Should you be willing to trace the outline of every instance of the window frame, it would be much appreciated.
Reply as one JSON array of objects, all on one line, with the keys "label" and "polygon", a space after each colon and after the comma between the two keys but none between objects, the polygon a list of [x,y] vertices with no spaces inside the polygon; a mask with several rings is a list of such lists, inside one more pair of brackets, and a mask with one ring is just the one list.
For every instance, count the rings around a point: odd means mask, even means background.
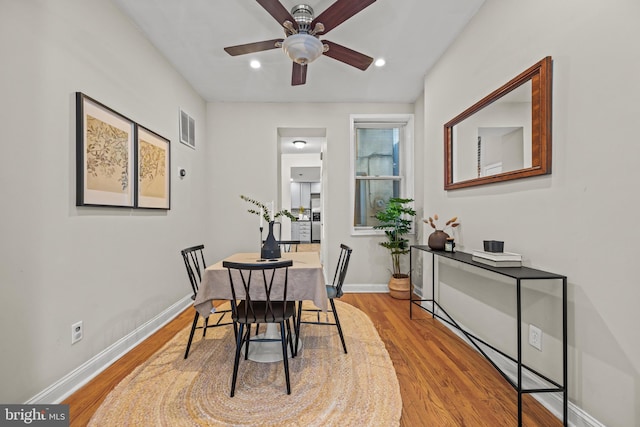
[{"label": "window frame", "polygon": [[[384,231],[375,229],[371,226],[355,226],[354,222],[355,214],[355,196],[356,180],[364,181],[379,180],[396,180],[400,182],[400,197],[414,199],[414,142],[415,137],[414,126],[414,114],[408,113],[404,114],[350,114],[350,211],[350,235],[355,236],[369,236],[384,235]],[[388,125],[393,126],[400,125],[405,126],[400,141],[400,166],[399,177],[392,176],[360,178],[356,178],[356,128],[366,124],[375,125]]]}]

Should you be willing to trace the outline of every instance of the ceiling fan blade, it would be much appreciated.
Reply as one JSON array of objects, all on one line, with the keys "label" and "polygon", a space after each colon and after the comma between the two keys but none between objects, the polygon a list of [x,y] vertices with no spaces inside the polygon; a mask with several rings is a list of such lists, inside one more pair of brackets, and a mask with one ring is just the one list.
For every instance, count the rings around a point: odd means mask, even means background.
[{"label": "ceiling fan blade", "polygon": [[277,48],[276,43],[284,41],[282,39],[272,39],[274,40],[269,40],[228,47],[225,47],[224,50],[229,54],[233,56],[241,55],[246,54],[268,50]]},{"label": "ceiling fan blade", "polygon": [[310,28],[314,28],[317,23],[322,23],[324,26],[324,31],[318,33],[326,34],[331,30],[361,11],[376,1],[377,0],[338,0],[330,6],[312,21]]},{"label": "ceiling fan blade", "polygon": [[306,83],[307,65],[301,65],[293,61],[292,76],[291,85],[294,86],[298,85],[302,85]]},{"label": "ceiling fan blade", "polygon": [[298,24],[288,10],[277,0],[256,0],[271,16],[275,18],[277,22],[281,25],[283,25],[285,21],[290,21],[293,25],[296,30],[299,28]]},{"label": "ceiling fan blade", "polygon": [[329,49],[322,54],[364,71],[370,66],[373,61],[373,58],[338,44],[326,40],[322,40],[323,44],[329,45]]}]

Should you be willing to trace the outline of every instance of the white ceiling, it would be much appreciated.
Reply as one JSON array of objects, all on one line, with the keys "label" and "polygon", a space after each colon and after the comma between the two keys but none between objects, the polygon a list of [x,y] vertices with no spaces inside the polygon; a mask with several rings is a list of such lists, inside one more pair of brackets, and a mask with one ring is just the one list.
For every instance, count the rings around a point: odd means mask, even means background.
[{"label": "white ceiling", "polygon": [[291,182],[321,182],[321,167],[291,167]]},{"label": "white ceiling", "polygon": [[[326,140],[326,128],[278,128],[278,133],[280,145],[280,154],[302,154],[321,153],[323,145]],[[301,149],[295,147],[292,143],[297,140],[302,140],[306,142],[305,146]]]},{"label": "white ceiling", "polygon": [[[134,21],[149,40],[178,70],[206,101],[251,102],[414,102],[422,91],[424,76],[485,0],[378,0],[321,38],[340,44],[377,59],[384,58],[387,64],[382,69],[372,65],[364,72],[323,55],[309,65],[306,85],[291,87],[291,60],[279,49],[233,57],[224,52],[224,47],[284,37],[283,29],[268,12],[254,0],[111,0]],[[336,0],[307,0],[317,16]],[[281,0],[282,4],[289,10],[301,0]],[[251,69],[248,62],[256,58],[263,64],[260,69]]]}]

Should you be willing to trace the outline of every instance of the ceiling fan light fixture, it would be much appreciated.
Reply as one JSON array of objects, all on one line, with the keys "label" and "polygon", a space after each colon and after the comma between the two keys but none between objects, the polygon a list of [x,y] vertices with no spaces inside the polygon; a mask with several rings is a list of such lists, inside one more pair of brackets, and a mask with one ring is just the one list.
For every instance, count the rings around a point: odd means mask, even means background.
[{"label": "ceiling fan light fixture", "polygon": [[324,48],[322,42],[317,38],[308,34],[301,33],[291,35],[284,40],[282,47],[284,51],[289,57],[293,61],[301,65],[305,65],[312,62],[322,54]]},{"label": "ceiling fan light fixture", "polygon": [[301,149],[305,147],[306,143],[306,141],[300,140],[295,140],[294,142],[293,140],[293,144],[297,149]]},{"label": "ceiling fan light fixture", "polygon": [[314,61],[322,54],[348,65],[364,71],[372,64],[373,58],[343,46],[327,41],[322,42],[319,38],[338,26],[376,1],[377,0],[336,0],[316,18],[312,7],[306,4],[299,4],[293,7],[290,14],[280,0],[256,0],[260,5],[275,19],[284,30],[284,38],[265,40],[257,42],[225,47],[225,52],[232,56],[244,55],[268,50],[281,48],[293,62],[291,81],[292,87],[306,84],[307,69],[306,65]]}]

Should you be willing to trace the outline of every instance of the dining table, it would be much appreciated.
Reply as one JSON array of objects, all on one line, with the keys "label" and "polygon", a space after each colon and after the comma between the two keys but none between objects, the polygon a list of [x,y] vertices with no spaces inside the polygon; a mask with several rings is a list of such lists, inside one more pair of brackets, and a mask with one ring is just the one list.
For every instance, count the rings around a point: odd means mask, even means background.
[{"label": "dining table", "polygon": [[[299,302],[311,300],[316,307],[326,312],[328,308],[328,299],[324,274],[320,258],[318,252],[283,252],[278,260],[289,259],[293,261],[293,265],[288,270],[287,300]],[[223,265],[223,261],[247,263],[268,263],[272,261],[261,259],[260,253],[236,253],[211,265],[204,270],[200,286],[194,302],[194,308],[206,319],[212,312],[214,300],[233,300],[228,270]],[[250,360],[261,362],[273,362],[282,360],[282,348],[280,342],[256,342],[251,344],[248,356]],[[278,324],[268,323],[262,337],[268,339],[279,338]],[[237,296],[242,295],[241,285],[236,285]],[[299,336],[298,338],[299,351],[302,347],[302,342]]]}]

